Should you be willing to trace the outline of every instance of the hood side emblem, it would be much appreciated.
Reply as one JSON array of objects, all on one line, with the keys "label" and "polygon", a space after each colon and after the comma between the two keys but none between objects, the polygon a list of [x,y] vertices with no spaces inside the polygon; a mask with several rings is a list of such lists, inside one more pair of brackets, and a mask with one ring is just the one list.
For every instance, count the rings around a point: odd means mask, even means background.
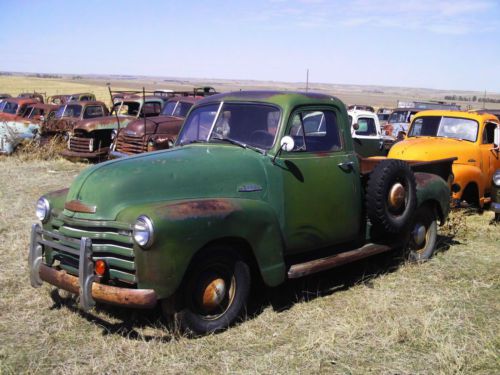
[{"label": "hood side emblem", "polygon": [[238,192],[252,192],[261,191],[263,190],[262,186],[254,184],[249,184],[247,185],[243,185],[238,188]]},{"label": "hood side emblem", "polygon": [[73,200],[65,203],[64,208],[71,211],[75,212],[86,213],[91,213],[91,214],[96,212],[96,206],[90,206],[86,205],[80,201],[78,200]]}]

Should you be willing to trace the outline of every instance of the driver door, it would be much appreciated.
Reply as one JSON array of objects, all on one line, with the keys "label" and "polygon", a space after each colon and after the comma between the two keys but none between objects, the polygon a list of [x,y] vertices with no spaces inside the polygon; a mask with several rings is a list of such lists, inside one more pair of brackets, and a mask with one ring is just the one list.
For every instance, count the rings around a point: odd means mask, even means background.
[{"label": "driver door", "polygon": [[284,240],[287,254],[291,254],[347,242],[356,238],[360,230],[362,194],[357,160],[352,150],[347,151],[343,133],[338,123],[341,114],[331,108],[311,107],[303,107],[292,114],[286,132],[295,140],[295,148],[290,152],[281,153],[281,162],[283,166],[284,210]]}]

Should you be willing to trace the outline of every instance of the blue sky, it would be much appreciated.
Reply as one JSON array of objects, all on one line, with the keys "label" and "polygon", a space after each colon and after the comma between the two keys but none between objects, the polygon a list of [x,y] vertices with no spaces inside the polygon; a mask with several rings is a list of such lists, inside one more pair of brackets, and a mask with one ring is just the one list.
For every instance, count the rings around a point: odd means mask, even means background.
[{"label": "blue sky", "polygon": [[0,70],[56,73],[153,75],[176,77],[271,80],[276,81],[304,81],[306,68],[310,68],[310,80],[314,82],[419,87],[446,89],[486,90],[500,92],[500,0],[372,0],[333,1],[323,0],[186,1],[128,1],[20,1],[2,0],[0,13],[1,35]]}]

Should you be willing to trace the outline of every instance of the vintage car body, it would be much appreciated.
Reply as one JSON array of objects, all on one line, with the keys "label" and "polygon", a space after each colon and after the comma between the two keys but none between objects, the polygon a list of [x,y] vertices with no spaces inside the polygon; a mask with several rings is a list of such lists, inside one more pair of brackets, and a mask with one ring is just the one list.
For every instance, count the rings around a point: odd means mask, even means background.
[{"label": "vintage car body", "polygon": [[31,105],[41,103],[35,99],[27,98],[5,98],[0,104],[0,121],[14,120],[22,116],[24,112],[30,104]]},{"label": "vintage car body", "polygon": [[109,157],[113,158],[170,148],[174,144],[183,122],[189,110],[194,103],[202,98],[201,97],[185,96],[180,96],[168,100],[159,116],[134,120],[118,131],[114,139]]},{"label": "vintage car body", "polygon": [[38,134],[40,129],[40,125],[45,119],[54,116],[58,106],[48,104],[36,103],[28,106],[24,112],[23,116],[20,116],[15,119],[6,121],[0,121],[0,153],[7,154],[11,154],[15,149],[23,140],[35,138]]},{"label": "vintage car body", "polygon": [[28,93],[20,93],[18,96],[18,98],[30,99],[34,99],[41,103],[44,103],[44,93],[40,93],[36,92],[31,93],[27,92]]},{"label": "vintage car body", "polygon": [[500,220],[500,169],[497,169],[494,174],[493,177],[492,186],[491,199],[492,197],[491,209],[495,214],[495,221],[499,222]]},{"label": "vintage car body", "polygon": [[50,96],[47,100],[47,103],[60,105],[65,104],[72,101],[96,101],[96,98],[94,94],[90,93],[78,93],[74,94],[62,94]]},{"label": "vintage car body", "polygon": [[164,104],[164,100],[158,97],[150,96],[141,97],[137,96],[115,101],[111,114],[108,116],[79,121],[76,125],[68,143],[68,149],[62,152],[61,155],[68,158],[81,158],[94,159],[107,158],[113,138],[113,132],[125,127],[131,122],[139,118],[145,118],[158,116]]},{"label": "vintage car body", "polygon": [[73,132],[75,125],[80,121],[92,119],[98,117],[107,116],[109,112],[105,104],[99,101],[73,101],[60,106],[59,109],[54,117],[44,123],[41,129],[42,136],[64,135],[68,138]]},{"label": "vintage car body", "polygon": [[492,185],[492,178],[494,171],[500,167],[499,151],[494,144],[494,135],[499,126],[499,121],[494,115],[457,111],[425,111],[417,114],[412,123],[407,139],[394,145],[389,152],[388,157],[406,160],[430,160],[448,157],[458,157],[453,166],[454,180],[454,190],[453,197],[457,205],[462,201],[481,207],[490,200],[490,196]]},{"label": "vintage car body", "polygon": [[[189,112],[174,148],[110,161],[89,168],[81,173],[69,188],[44,195],[37,203],[37,216],[43,223],[33,225],[29,259],[32,286],[37,287],[46,282],[80,295],[80,305],[89,310],[97,301],[132,307],[151,308],[161,301],[166,313],[176,315],[183,326],[196,333],[212,332],[227,327],[243,312],[252,278],[261,279],[265,285],[276,286],[287,280],[323,270],[402,246],[409,234],[417,248],[426,247],[425,259],[432,255],[437,221],[444,222],[449,211],[451,160],[413,164],[413,173],[405,162],[380,158],[359,160],[355,153],[345,105],[337,98],[322,94],[263,91],[251,91],[215,95],[199,101]],[[398,207],[388,233],[381,229],[374,216],[365,212],[365,197],[381,182],[391,188],[376,204]],[[314,118],[319,110],[326,116],[325,131],[304,131],[304,118]],[[396,171],[397,180],[379,176],[382,170],[385,177]],[[426,172],[428,165],[434,172]]]},{"label": "vintage car body", "polygon": [[394,142],[392,138],[384,135],[383,136],[378,117],[374,112],[361,110],[348,110],[348,117],[351,124],[351,130],[353,141],[355,151],[362,157],[377,156],[386,156],[390,148]]}]

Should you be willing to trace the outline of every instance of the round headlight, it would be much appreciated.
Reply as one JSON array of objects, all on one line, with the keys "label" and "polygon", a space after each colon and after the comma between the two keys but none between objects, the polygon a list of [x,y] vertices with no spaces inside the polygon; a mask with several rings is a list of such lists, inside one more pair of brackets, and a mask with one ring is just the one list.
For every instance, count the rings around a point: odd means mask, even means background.
[{"label": "round headlight", "polygon": [[38,219],[44,223],[49,219],[50,213],[50,205],[47,199],[43,197],[42,197],[37,201],[36,208],[36,215]]},{"label": "round headlight", "polygon": [[152,221],[146,216],[139,216],[136,221],[133,228],[133,236],[134,240],[137,244],[143,248],[147,248],[151,246],[153,239],[154,230]]},{"label": "round headlight", "polygon": [[493,177],[493,181],[496,186],[500,187],[500,172],[496,172]]}]

